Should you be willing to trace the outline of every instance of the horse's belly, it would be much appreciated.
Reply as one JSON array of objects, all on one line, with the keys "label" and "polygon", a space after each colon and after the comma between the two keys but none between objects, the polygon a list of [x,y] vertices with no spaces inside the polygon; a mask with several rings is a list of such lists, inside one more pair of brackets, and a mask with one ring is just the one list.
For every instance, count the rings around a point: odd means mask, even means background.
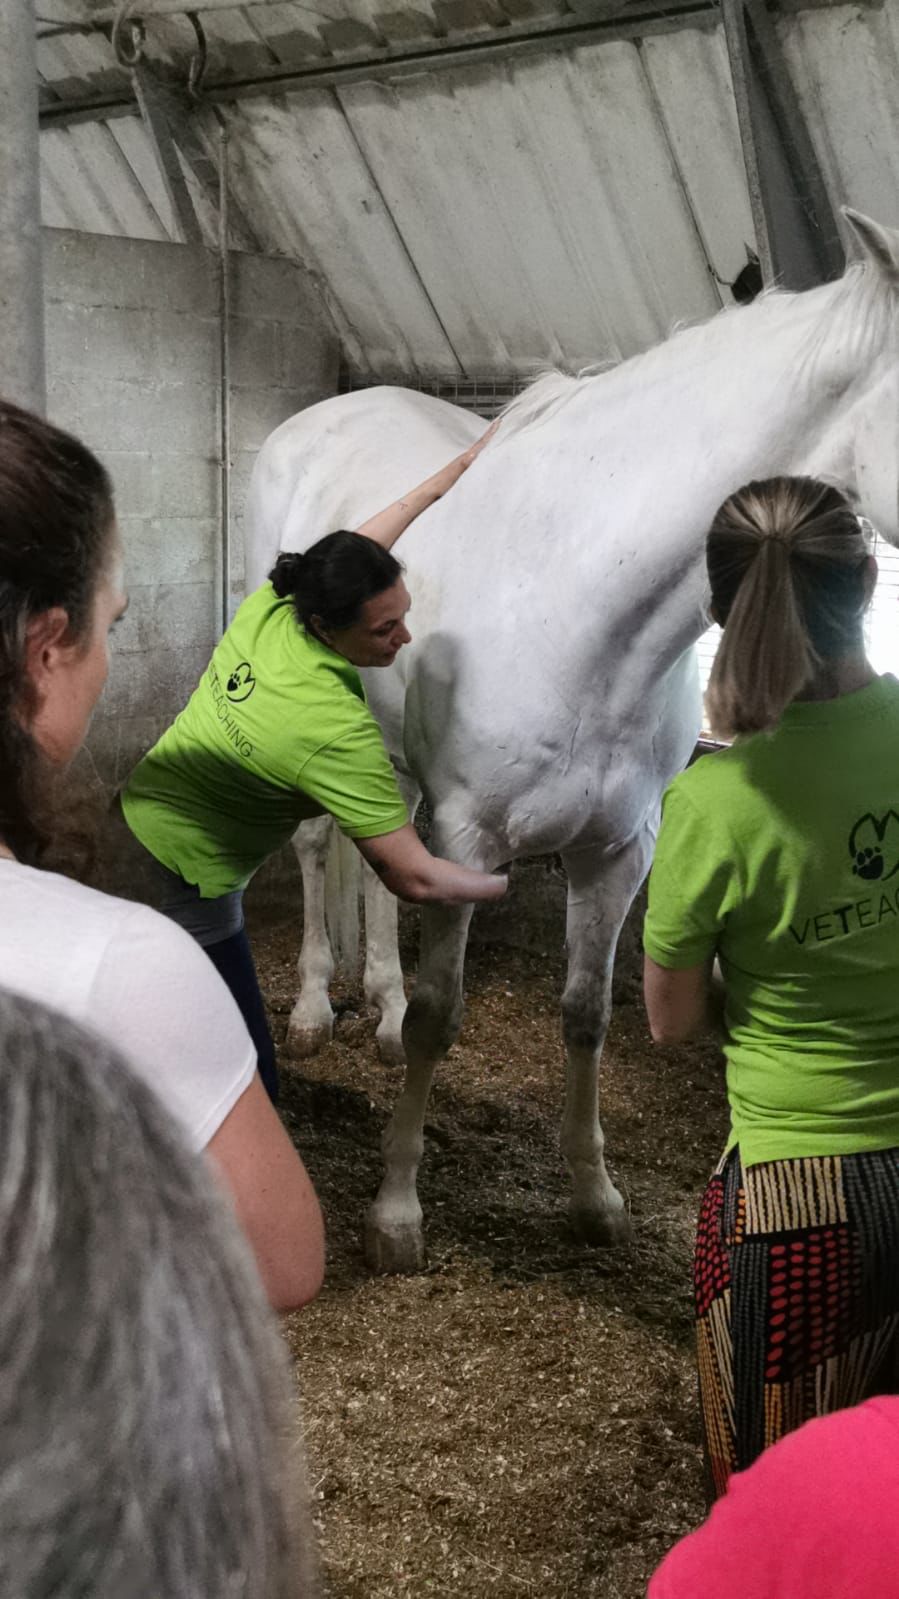
[{"label": "horse's belly", "polygon": [[504,649],[481,629],[470,635],[440,630],[407,651],[404,668],[370,674],[370,699],[393,755],[415,777],[433,810],[451,815],[453,833],[470,824],[495,839],[502,858],[576,848],[617,849],[655,819],[663,787],[688,759],[700,726],[696,669],[689,655],[661,682],[631,698],[593,684],[587,666],[559,662],[551,673],[536,651],[524,662],[519,648]]}]

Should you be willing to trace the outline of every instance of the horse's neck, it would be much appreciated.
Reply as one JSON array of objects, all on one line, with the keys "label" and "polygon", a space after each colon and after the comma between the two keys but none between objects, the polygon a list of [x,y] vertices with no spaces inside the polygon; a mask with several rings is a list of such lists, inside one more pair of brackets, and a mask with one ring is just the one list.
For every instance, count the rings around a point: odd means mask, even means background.
[{"label": "horse's neck", "polygon": [[814,350],[814,337],[836,288],[830,286],[790,300],[771,299],[749,312],[726,315],[714,324],[687,333],[612,374],[604,397],[609,419],[603,433],[616,459],[616,477],[634,485],[623,491],[621,508],[631,533],[650,547],[639,550],[629,600],[640,618],[641,642],[654,675],[672,665],[705,628],[705,533],[716,510],[727,496],[747,481],[779,475],[829,476],[852,482],[851,413],[858,394],[859,370],[843,355]]},{"label": "horse's neck", "polygon": [[688,470],[725,484],[725,493],[739,485],[733,474],[767,475],[800,470],[827,416],[843,404],[843,392],[855,375],[850,361],[838,379],[834,362],[813,354],[814,334],[821,327],[836,288],[832,285],[801,296],[771,297],[748,309],[723,314],[704,325],[684,332],[610,375],[607,402],[617,427],[626,427],[640,409],[644,425],[633,433],[636,449],[646,449],[648,430],[650,447],[689,451]]}]

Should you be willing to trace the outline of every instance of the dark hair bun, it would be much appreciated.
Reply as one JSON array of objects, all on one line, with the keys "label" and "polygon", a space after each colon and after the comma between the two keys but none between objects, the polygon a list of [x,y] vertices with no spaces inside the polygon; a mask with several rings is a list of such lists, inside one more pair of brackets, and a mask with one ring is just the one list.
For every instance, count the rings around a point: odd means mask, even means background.
[{"label": "dark hair bun", "polygon": [[392,554],[375,541],[357,532],[343,529],[324,536],[302,553],[281,553],[269,576],[278,598],[292,598],[299,623],[315,635],[321,622],[329,629],[341,629],[356,622],[366,601],[395,583],[403,569]]},{"label": "dark hair bun", "polygon": [[294,594],[301,585],[303,570],[306,563],[305,554],[298,552],[282,552],[278,557],[274,566],[269,574],[269,578],[279,598],[285,598]]}]

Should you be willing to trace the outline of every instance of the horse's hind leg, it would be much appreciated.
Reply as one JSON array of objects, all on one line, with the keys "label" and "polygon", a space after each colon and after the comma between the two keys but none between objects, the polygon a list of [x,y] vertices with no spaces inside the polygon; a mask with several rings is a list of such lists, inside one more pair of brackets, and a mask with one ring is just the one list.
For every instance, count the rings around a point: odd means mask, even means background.
[{"label": "horse's hind leg", "polygon": [[405,1083],[393,1116],[381,1139],[386,1171],[379,1192],[367,1215],[365,1243],[367,1263],[376,1271],[397,1273],[420,1270],[424,1262],[422,1213],[417,1194],[416,1177],[423,1150],[424,1119],[434,1070],[457,1036],[462,1019],[462,977],[471,906],[428,905],[422,909],[420,972],[403,1021],[402,1038],[407,1064]]},{"label": "horse's hind leg", "polygon": [[598,1112],[599,1063],[611,1013],[611,986],[614,957],[621,927],[648,868],[653,842],[647,831],[611,858],[598,851],[573,852],[562,857],[569,879],[567,919],[568,974],[562,1002],[563,1032],[567,1055],[565,1104],[560,1145],[572,1176],[571,1218],[576,1232],[588,1242],[610,1245],[629,1237],[630,1223],[620,1195],[610,1180],[604,1161],[604,1139]]},{"label": "horse's hind leg", "polygon": [[287,1054],[304,1059],[331,1041],[334,1019],[328,992],[334,964],[325,919],[325,873],[333,823],[331,817],[326,815],[302,823],[293,837],[292,843],[301,869],[303,884],[303,939],[297,965],[300,992],[289,1021],[286,1046]]}]

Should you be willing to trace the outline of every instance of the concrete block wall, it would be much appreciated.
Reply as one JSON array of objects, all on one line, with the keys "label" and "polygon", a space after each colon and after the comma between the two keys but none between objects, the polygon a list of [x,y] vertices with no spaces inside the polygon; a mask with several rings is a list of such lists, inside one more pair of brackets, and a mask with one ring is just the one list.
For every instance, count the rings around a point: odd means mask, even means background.
[{"label": "concrete block wall", "polygon": [[[96,714],[82,767],[110,792],[188,699],[215,643],[221,607],[219,283],[217,258],[201,248],[45,229],[45,283],[49,418],[81,436],[112,472],[124,546],[130,610],[114,635],[110,682]],[[311,278],[295,263],[234,253],[232,260],[232,607],[243,594],[242,512],[253,459],[267,434],[294,412],[336,392],[339,349]]]}]

